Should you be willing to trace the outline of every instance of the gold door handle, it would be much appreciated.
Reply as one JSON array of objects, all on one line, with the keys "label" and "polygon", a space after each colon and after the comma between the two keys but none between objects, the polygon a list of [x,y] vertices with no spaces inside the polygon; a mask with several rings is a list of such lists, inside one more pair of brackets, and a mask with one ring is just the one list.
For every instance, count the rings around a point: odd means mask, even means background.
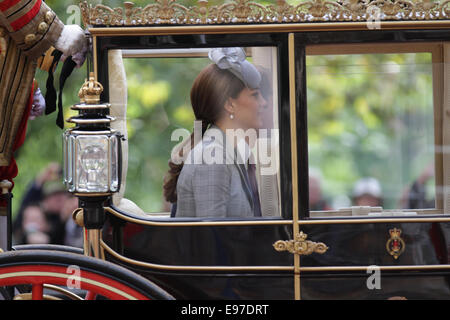
[{"label": "gold door handle", "polygon": [[308,235],[300,231],[301,232],[294,235],[294,240],[280,240],[276,241],[273,245],[276,251],[287,251],[294,254],[305,255],[309,255],[313,253],[317,253],[322,254],[326,252],[329,248],[325,244],[321,242],[314,242],[306,239]]}]

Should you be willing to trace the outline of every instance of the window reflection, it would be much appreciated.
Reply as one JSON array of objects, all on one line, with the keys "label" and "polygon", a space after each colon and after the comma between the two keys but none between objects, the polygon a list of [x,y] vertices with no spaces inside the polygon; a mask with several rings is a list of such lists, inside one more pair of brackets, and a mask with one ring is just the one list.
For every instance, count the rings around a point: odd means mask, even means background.
[{"label": "window reflection", "polygon": [[[431,53],[401,53],[397,54],[360,54],[307,56],[307,84],[309,164],[316,169],[310,171],[310,210],[341,210],[343,215],[350,214],[344,210],[355,206],[381,207],[385,209],[412,209],[435,208],[435,199],[436,195],[434,171],[435,145],[434,141],[433,82],[433,67]],[[316,206],[316,199],[319,194],[322,200]],[[320,177],[320,184],[315,181]]]},{"label": "window reflection", "polygon": [[[196,116],[191,105],[190,91],[198,74],[212,63],[207,55],[208,49],[197,50],[191,55],[187,55],[185,50],[177,54],[176,49],[169,52],[155,52],[140,54],[138,59],[132,52],[127,52],[124,60],[127,79],[128,90],[127,125],[129,138],[128,167],[125,197],[132,200],[147,213],[163,213],[166,217],[171,212],[174,217],[179,203],[167,201],[163,188],[165,175],[169,168],[168,162],[176,148],[181,148],[185,140],[195,129],[195,120],[200,120]],[[257,134],[256,143],[250,145],[255,156],[256,189],[260,197],[261,217],[280,216],[278,157],[278,116],[277,69],[276,48],[268,47],[257,48],[245,48],[248,62],[252,63],[261,76],[260,88],[258,88],[259,100],[266,102],[260,112],[262,122]],[[215,203],[209,202],[205,212],[215,212]],[[204,186],[203,193],[208,192],[208,187]],[[237,192],[234,187],[232,192]],[[241,196],[236,194],[234,198]]]}]

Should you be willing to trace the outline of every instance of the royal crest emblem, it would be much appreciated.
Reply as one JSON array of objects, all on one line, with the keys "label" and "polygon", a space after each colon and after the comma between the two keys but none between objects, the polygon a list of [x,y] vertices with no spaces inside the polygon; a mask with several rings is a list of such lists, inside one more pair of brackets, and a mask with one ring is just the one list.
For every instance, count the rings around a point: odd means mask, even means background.
[{"label": "royal crest emblem", "polygon": [[400,229],[394,228],[389,230],[390,237],[387,242],[386,244],[386,248],[389,254],[395,258],[393,259],[398,259],[399,256],[404,252],[405,248],[405,243],[403,239],[401,237],[402,230]]}]

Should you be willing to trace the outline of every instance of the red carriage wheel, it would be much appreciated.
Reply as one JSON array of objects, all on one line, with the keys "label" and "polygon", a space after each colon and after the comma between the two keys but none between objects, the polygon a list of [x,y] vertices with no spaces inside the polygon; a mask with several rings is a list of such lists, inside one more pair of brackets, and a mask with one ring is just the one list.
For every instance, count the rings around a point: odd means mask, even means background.
[{"label": "red carriage wheel", "polygon": [[44,291],[45,286],[82,290],[88,292],[88,299],[99,295],[112,300],[137,300],[160,299],[174,299],[168,293],[148,280],[137,274],[115,264],[90,257],[67,252],[44,250],[25,250],[0,253],[0,287],[31,285],[31,299],[36,300],[41,300],[45,298]]}]

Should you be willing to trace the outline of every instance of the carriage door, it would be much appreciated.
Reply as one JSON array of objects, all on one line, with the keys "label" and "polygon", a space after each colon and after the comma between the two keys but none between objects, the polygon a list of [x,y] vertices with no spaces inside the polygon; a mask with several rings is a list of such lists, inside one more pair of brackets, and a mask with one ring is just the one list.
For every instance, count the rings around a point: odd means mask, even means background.
[{"label": "carriage door", "polygon": [[[111,106],[111,115],[120,120],[112,123],[112,128],[129,134],[123,144],[122,179],[121,193],[115,194],[112,205],[106,211],[124,223],[103,237],[108,259],[124,263],[133,270],[139,266],[139,272],[156,283],[165,283],[180,295],[196,299],[292,299],[294,295],[294,256],[274,244],[282,244],[292,238],[292,201],[284,201],[285,197],[291,199],[291,174],[289,113],[284,111],[289,107],[286,91],[289,87],[286,34],[227,35],[189,35],[170,38],[170,44],[165,36],[148,36],[145,41],[140,36],[130,35],[119,50],[116,45],[121,37],[98,37],[96,46],[99,50],[98,77],[101,83],[110,83],[105,87]],[[164,177],[168,169],[168,159],[177,154],[177,147],[183,147],[182,141],[190,141],[191,131],[198,140],[202,138],[202,124],[195,120],[190,100],[191,87],[198,74],[211,64],[209,49],[224,47],[243,47],[247,57],[259,69],[261,76],[260,92],[266,102],[261,113],[263,128],[252,137],[259,139],[253,145],[252,154],[258,156],[258,164],[255,169],[261,202],[261,216],[245,215],[244,207],[233,210],[234,216],[218,216],[212,202],[210,212],[203,212],[204,216],[180,215],[163,194]],[[229,192],[232,197],[250,196],[249,189],[242,191],[235,187]],[[212,164],[215,155],[205,152],[203,162]],[[241,164],[236,161],[238,178],[244,173]],[[202,44],[197,48],[190,47],[192,42]],[[213,184],[200,186],[205,190]],[[253,134],[248,129],[245,134]]]},{"label": "carriage door", "polygon": [[291,90],[291,107],[298,115],[291,120],[293,143],[293,171],[294,216],[295,276],[296,299],[402,299],[450,297],[448,253],[450,228],[448,192],[449,178],[448,144],[449,140],[449,68],[450,48],[447,42],[423,42],[431,32],[421,38],[421,42],[391,42],[391,39],[414,39],[414,35],[399,31],[394,35],[390,30],[370,35],[366,30],[338,33],[300,33],[290,36]]}]

